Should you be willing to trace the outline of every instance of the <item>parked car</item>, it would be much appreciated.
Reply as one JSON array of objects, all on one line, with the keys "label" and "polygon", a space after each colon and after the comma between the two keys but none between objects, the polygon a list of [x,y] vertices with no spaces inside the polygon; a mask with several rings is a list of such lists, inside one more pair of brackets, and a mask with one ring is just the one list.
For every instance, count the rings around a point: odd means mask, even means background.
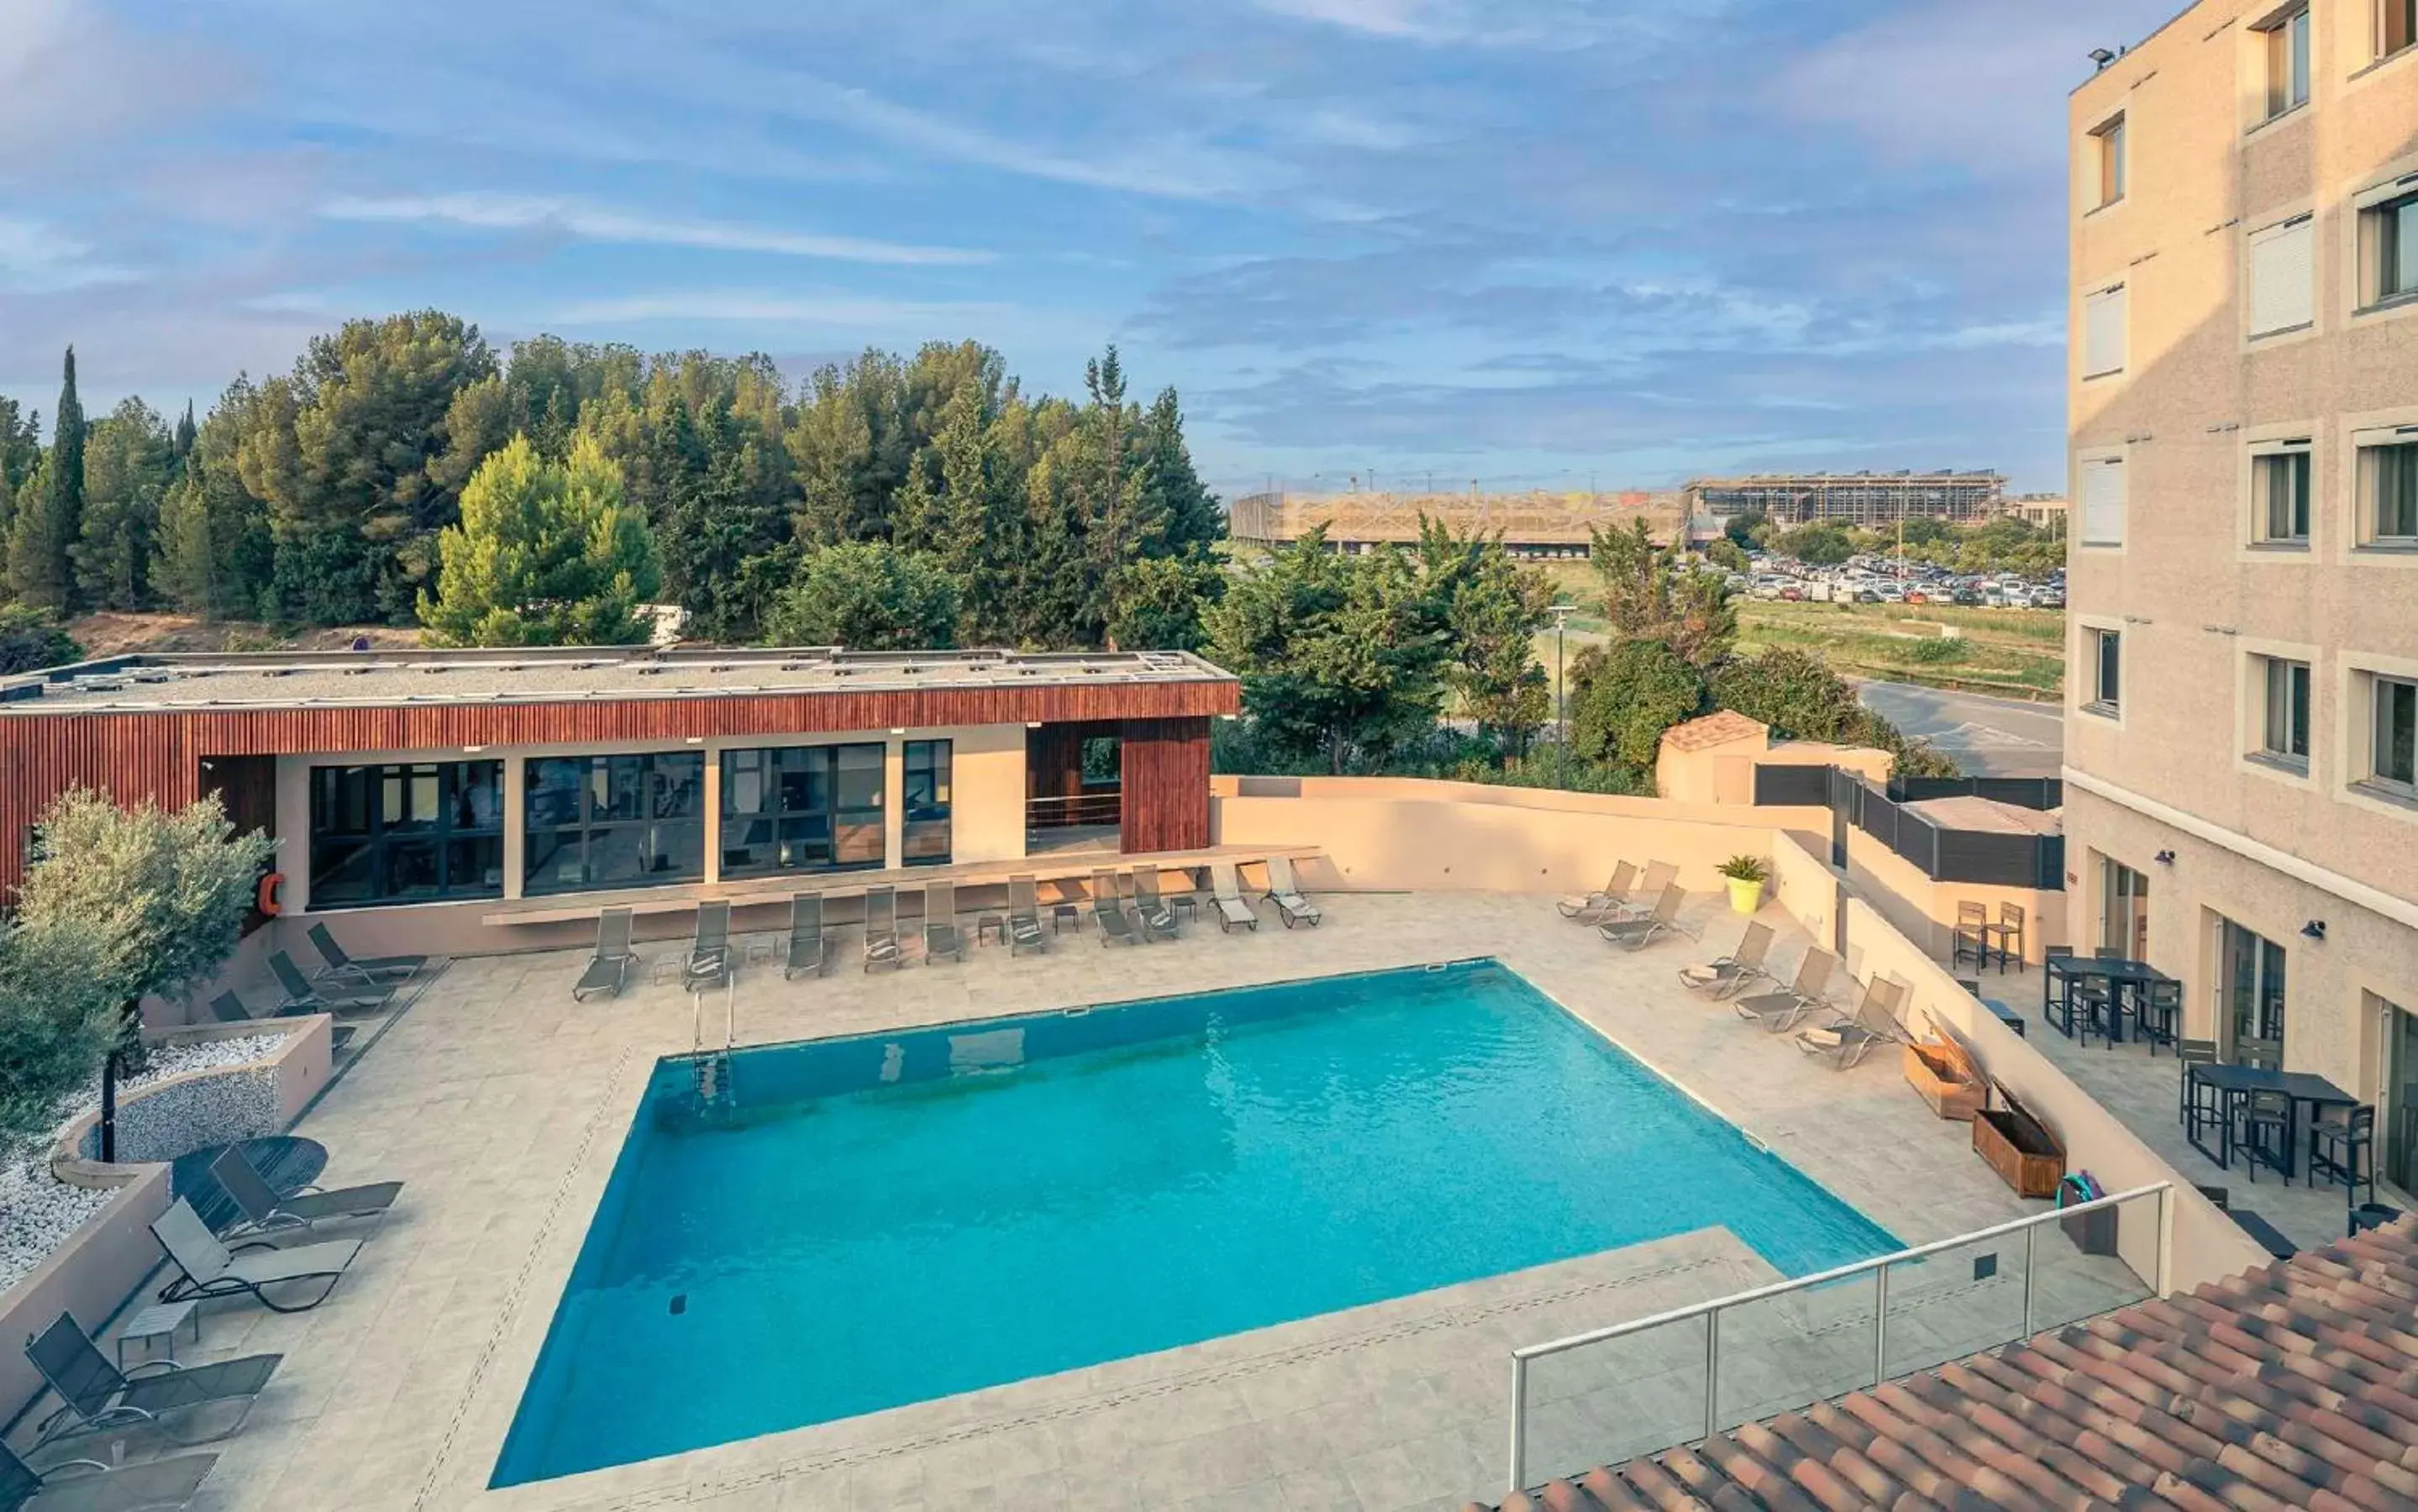
[{"label": "parked car", "polygon": [[2054,609],[2063,609],[2067,603],[2062,588],[2053,586],[2045,586],[2033,590],[2030,600],[2031,605],[2036,608]]},{"label": "parked car", "polygon": [[1951,593],[1951,602],[1955,604],[1965,606],[1981,606],[1985,603],[1983,591],[1978,586],[1965,585],[1954,588]]}]

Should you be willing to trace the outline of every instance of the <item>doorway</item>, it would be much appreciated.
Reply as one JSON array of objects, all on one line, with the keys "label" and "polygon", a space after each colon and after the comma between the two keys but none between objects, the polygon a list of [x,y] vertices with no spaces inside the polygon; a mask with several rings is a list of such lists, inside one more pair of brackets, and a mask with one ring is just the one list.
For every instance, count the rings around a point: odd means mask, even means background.
[{"label": "doorway", "polygon": [[2149,926],[2149,878],[2111,858],[2101,856],[2101,922],[2099,946],[2120,951],[2129,960],[2148,960]]},{"label": "doorway", "polygon": [[2283,947],[2228,920],[2221,920],[2219,986],[2220,1017],[2227,1037],[2226,1059],[2235,1063],[2282,1070],[2286,1022],[2286,953]]},{"label": "doorway", "polygon": [[2418,1170],[2418,1015],[2386,1000],[2383,1004],[2387,1036],[2386,1124],[2380,1132],[2386,1180],[2407,1191]]}]

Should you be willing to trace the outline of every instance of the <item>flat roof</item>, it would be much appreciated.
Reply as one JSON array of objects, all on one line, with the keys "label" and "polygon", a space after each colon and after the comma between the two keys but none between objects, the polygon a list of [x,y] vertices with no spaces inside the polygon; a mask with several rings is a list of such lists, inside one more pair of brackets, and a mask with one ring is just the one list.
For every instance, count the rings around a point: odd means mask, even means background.
[{"label": "flat roof", "polygon": [[131,654],[0,680],[0,716],[98,712],[562,702],[1004,688],[1054,688],[1233,681],[1232,675],[1190,653],[1170,651],[1024,653],[999,650],[868,652],[829,648],[715,649],[621,647],[523,649]]}]

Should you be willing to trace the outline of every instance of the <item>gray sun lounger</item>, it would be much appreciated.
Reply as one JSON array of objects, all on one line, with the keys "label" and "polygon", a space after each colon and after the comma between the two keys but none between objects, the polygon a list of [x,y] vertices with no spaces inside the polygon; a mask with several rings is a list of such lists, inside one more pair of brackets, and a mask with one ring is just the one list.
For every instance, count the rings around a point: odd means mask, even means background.
[{"label": "gray sun lounger", "polygon": [[375,1183],[330,1190],[306,1186],[291,1196],[280,1196],[258,1173],[237,1144],[224,1150],[210,1165],[210,1173],[244,1215],[240,1221],[219,1233],[222,1241],[232,1243],[295,1235],[315,1237],[320,1227],[358,1222],[381,1223],[391,1209],[405,1184],[401,1182]]},{"label": "gray sun lounger", "polygon": [[1267,861],[1269,885],[1264,896],[1278,907],[1281,921],[1288,929],[1300,922],[1315,927],[1323,923],[1323,910],[1301,893],[1294,880],[1290,857],[1275,856]]},{"label": "gray sun lounger", "polygon": [[1657,861],[1649,863],[1636,887],[1627,897],[1614,900],[1603,909],[1594,922],[1599,925],[1634,922],[1651,917],[1664,892],[1677,880],[1678,869],[1675,864]]},{"label": "gray sun lounger", "polygon": [[[231,1248],[211,1233],[186,1199],[178,1198],[149,1228],[180,1275],[159,1292],[161,1302],[249,1294],[274,1312],[299,1312],[325,1302],[362,1247],[361,1240],[343,1240],[281,1249],[262,1241],[251,1241]],[[317,1286],[310,1301],[288,1305],[272,1299],[268,1291]]]},{"label": "gray sun lounger", "polygon": [[[213,1018],[221,1023],[245,1024],[258,1021],[236,992],[229,990],[218,994],[209,1000],[208,1007]],[[356,1031],[354,1026],[337,1025],[332,1027],[330,1051],[341,1051],[348,1046]],[[297,1009],[283,1016],[304,1016],[315,1010]]]},{"label": "gray sun lounger", "polygon": [[1011,877],[1009,883],[1010,905],[1007,916],[1008,937],[1012,955],[1027,949],[1047,952],[1047,939],[1042,926],[1037,897],[1037,885],[1034,876],[1024,874]]},{"label": "gray sun lounger", "polygon": [[369,986],[332,985],[324,989],[311,982],[284,950],[271,953],[268,961],[285,996],[276,1012],[281,1016],[315,1013],[337,1015],[374,1013],[385,1009],[392,1000],[394,988],[387,985]]},{"label": "gray sun lounger", "polygon": [[896,899],[895,887],[886,884],[871,888],[866,893],[864,970],[868,972],[878,966],[897,967],[901,960],[896,926]]},{"label": "gray sun lounger", "polygon": [[1557,901],[1556,907],[1562,917],[1572,922],[1586,924],[1599,923],[1629,897],[1636,878],[1636,868],[1626,861],[1617,863],[1602,889],[1587,894],[1567,896]]},{"label": "gray sun lounger", "polygon": [[1121,900],[1115,872],[1099,868],[1094,872],[1090,908],[1100,932],[1103,947],[1115,943],[1130,945],[1141,942],[1140,931]]},{"label": "gray sun lounger", "polygon": [[599,914],[597,941],[593,953],[572,991],[574,1001],[583,1001],[589,994],[605,993],[618,998],[639,958],[633,949],[633,912],[626,906],[604,909]]},{"label": "gray sun lounger", "polygon": [[1133,911],[1147,938],[1175,939],[1178,932],[1175,915],[1160,894],[1158,870],[1154,864],[1136,867],[1132,875],[1135,894]]},{"label": "gray sun lounger", "polygon": [[1617,919],[1597,925],[1598,931],[1606,940],[1633,951],[1654,942],[1669,933],[1682,932],[1677,916],[1687,894],[1674,882],[1663,886],[1650,914],[1633,918]]},{"label": "gray sun lounger", "polygon": [[698,903],[692,942],[681,970],[682,990],[727,986],[734,971],[729,938],[730,906],[728,900],[705,900]]},{"label": "gray sun lounger", "polygon": [[792,895],[790,922],[784,972],[785,981],[803,975],[820,976],[828,970],[830,960],[823,925],[823,898],[820,893],[804,893]]},{"label": "gray sun lounger", "polygon": [[1752,981],[1769,978],[1765,964],[1775,934],[1770,926],[1751,921],[1732,953],[1709,962],[1682,968],[1677,975],[1683,985],[1692,991],[1710,993],[1719,999],[1732,997]]},{"label": "gray sun lounger", "polygon": [[1894,1016],[1905,997],[1907,985],[1890,978],[1876,977],[1866,986],[1854,1016],[1835,1023],[1800,1030],[1794,1042],[1800,1050],[1821,1061],[1836,1072],[1857,1066],[1876,1045],[1906,1043],[1907,1037]]},{"label": "gray sun lounger", "polygon": [[1732,1000],[1732,1006],[1741,1018],[1759,1024],[1768,1031],[1778,1033],[1794,1027],[1808,1015],[1829,1006],[1823,995],[1838,960],[1830,952],[1814,946],[1804,954],[1789,987]]},{"label": "gray sun lounger", "polygon": [[925,891],[923,935],[925,962],[928,966],[943,955],[961,962],[964,957],[964,937],[957,924],[953,884],[945,882],[928,884]]},{"label": "gray sun lounger", "polygon": [[213,1453],[188,1454],[116,1466],[90,1459],[70,1459],[51,1465],[46,1473],[38,1473],[0,1443],[0,1512],[176,1512],[188,1505],[219,1459]]},{"label": "gray sun lounger", "polygon": [[430,958],[427,955],[404,955],[369,958],[350,957],[324,923],[311,924],[306,936],[327,966],[317,976],[321,981],[352,982],[366,986],[378,985],[409,978],[426,965]]},{"label": "gray sun lounger", "polygon": [[1255,931],[1260,919],[1242,893],[1235,866],[1229,863],[1218,863],[1211,866],[1214,901],[1217,909],[1221,932],[1229,932],[1237,926]]},{"label": "gray sun lounger", "polygon": [[281,1363],[281,1354],[258,1354],[205,1366],[185,1367],[167,1360],[137,1365],[135,1376],[120,1370],[67,1312],[39,1336],[27,1341],[23,1352],[62,1404],[37,1427],[36,1449],[97,1434],[152,1435],[187,1445],[224,1439],[241,1428],[254,1401]]}]

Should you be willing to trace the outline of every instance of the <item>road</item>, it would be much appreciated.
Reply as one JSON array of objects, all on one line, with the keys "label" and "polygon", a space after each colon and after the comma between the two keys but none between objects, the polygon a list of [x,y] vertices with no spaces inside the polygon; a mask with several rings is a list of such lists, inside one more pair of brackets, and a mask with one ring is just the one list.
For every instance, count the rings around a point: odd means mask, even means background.
[{"label": "road", "polygon": [[1893,722],[1905,735],[1923,738],[1956,760],[1968,775],[2021,777],[2054,776],[2059,772],[2062,754],[2062,722],[2059,705],[2022,702],[1899,683],[1869,681],[1858,685],[1861,703]]}]

